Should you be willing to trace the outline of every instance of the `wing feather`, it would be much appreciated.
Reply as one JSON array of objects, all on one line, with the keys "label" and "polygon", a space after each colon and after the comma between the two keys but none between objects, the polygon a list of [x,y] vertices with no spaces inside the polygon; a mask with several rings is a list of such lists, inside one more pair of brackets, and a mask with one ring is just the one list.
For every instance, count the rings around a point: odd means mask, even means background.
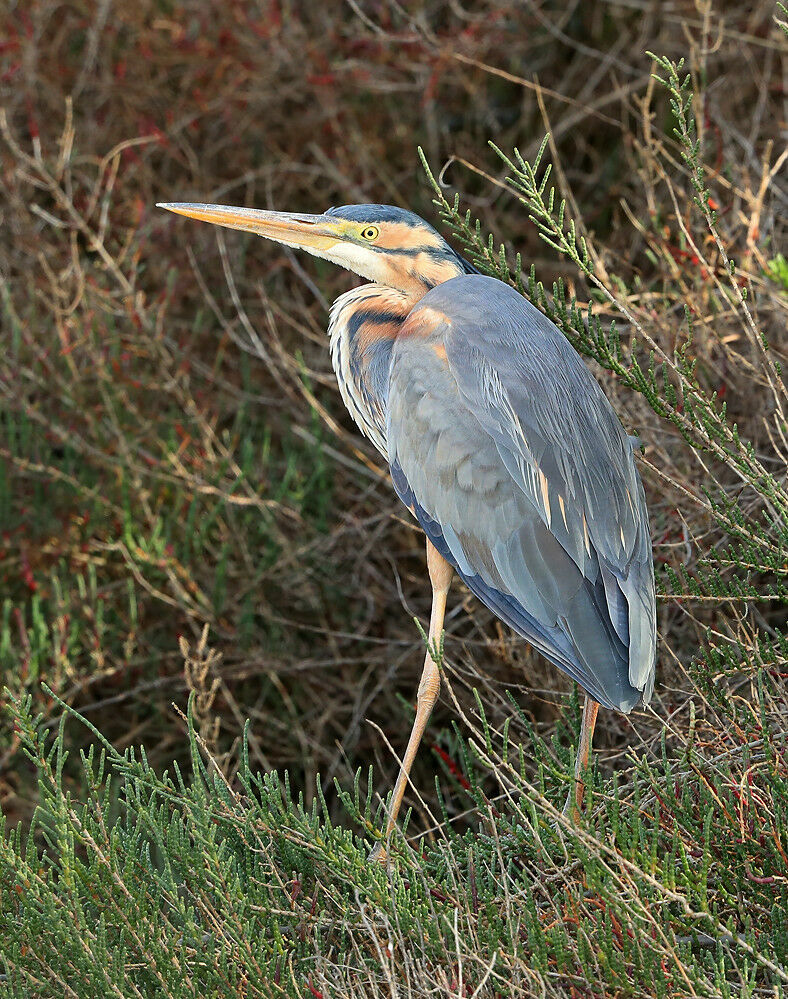
[{"label": "wing feather", "polygon": [[[556,327],[513,290],[495,280],[475,275],[453,279],[430,291],[413,310],[392,350],[387,403],[387,445],[395,487],[438,548],[453,563],[475,594],[506,622],[584,686],[601,703],[627,710],[653,692],[656,636],[653,570],[645,498],[632,454],[633,446],[593,376]],[[419,323],[420,310],[430,309],[431,324]]]}]

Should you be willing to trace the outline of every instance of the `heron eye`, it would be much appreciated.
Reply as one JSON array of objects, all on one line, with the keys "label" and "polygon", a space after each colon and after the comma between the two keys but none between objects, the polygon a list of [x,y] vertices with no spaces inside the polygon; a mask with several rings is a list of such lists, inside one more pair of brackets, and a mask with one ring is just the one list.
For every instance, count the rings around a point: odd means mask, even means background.
[{"label": "heron eye", "polygon": [[371,241],[376,239],[379,235],[379,231],[377,227],[373,225],[369,225],[364,228],[361,232],[361,236],[366,240]]}]

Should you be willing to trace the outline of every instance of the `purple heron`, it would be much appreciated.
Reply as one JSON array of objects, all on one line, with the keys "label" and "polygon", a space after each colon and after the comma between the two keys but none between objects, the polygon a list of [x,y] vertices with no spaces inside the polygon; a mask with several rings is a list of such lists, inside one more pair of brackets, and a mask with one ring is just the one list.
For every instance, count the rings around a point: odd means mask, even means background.
[{"label": "purple heron", "polygon": [[[211,205],[178,203],[159,206],[184,216],[250,232],[334,262],[370,281],[340,296],[331,308],[328,335],[332,362],[344,402],[357,425],[388,462],[394,489],[424,530],[433,602],[428,635],[432,648],[442,633],[447,596],[454,571],[494,614],[586,691],[574,779],[566,810],[575,819],[582,803],[594,725],[599,705],[626,713],[651,699],[655,680],[656,626],[653,565],[645,496],[634,458],[638,440],[627,435],[605,395],[577,353],[553,323],[508,285],[480,274],[419,216],[392,206],[350,204],[314,216]],[[418,690],[416,717],[388,809],[386,844],[394,827],[416,752],[439,692],[440,672],[429,645]],[[385,861],[387,848],[382,842],[372,856]]]}]

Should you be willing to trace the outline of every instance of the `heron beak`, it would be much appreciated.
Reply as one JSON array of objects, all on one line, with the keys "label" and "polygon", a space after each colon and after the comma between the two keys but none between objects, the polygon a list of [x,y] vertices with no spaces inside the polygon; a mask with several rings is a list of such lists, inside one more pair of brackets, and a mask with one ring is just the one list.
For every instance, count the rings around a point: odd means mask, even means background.
[{"label": "heron beak", "polygon": [[343,240],[340,220],[328,216],[264,211],[239,207],[203,204],[179,203],[159,203],[157,207],[191,218],[239,230],[250,232],[292,247],[302,248],[320,254]]}]

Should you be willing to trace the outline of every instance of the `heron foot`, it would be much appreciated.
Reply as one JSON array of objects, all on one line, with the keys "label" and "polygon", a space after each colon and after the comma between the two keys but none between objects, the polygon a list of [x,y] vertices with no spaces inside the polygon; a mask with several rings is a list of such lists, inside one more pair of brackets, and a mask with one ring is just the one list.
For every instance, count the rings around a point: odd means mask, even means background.
[{"label": "heron foot", "polygon": [[367,858],[367,863],[379,863],[385,866],[388,864],[388,852],[382,841],[379,841],[370,852]]},{"label": "heron foot", "polygon": [[584,787],[581,785],[571,788],[569,792],[562,812],[563,816],[576,826],[580,823],[581,817],[580,807],[582,802]]},{"label": "heron foot", "polygon": [[579,826],[582,816],[582,809],[586,791],[585,774],[589,767],[592,740],[599,704],[587,695],[584,702],[578,749],[575,759],[574,780],[569,792],[563,811],[564,818],[570,821],[572,825]]}]

